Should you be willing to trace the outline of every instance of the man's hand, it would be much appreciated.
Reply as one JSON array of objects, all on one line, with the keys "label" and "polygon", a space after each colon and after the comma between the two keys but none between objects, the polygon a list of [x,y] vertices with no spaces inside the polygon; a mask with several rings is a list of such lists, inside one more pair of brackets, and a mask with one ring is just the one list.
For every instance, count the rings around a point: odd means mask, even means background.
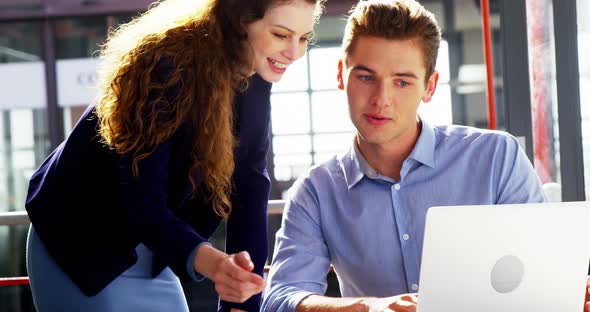
[{"label": "man's hand", "polygon": [[590,312],[590,275],[587,280],[587,284],[585,300],[584,308],[584,312]]},{"label": "man's hand", "polygon": [[417,294],[404,294],[402,295],[388,297],[376,298],[365,298],[360,302],[366,307],[358,310],[373,312],[416,312]]},{"label": "man's hand", "polygon": [[311,295],[302,300],[298,305],[296,311],[299,312],[341,312],[345,311],[378,312],[415,312],[417,303],[417,294],[404,294],[402,295],[387,297],[349,297],[337,298],[318,295]]},{"label": "man's hand", "polygon": [[389,305],[385,312],[415,312],[417,303],[417,294],[407,294],[403,295],[390,297],[389,298],[393,300]]},{"label": "man's hand", "polygon": [[252,296],[261,292],[265,286],[265,280],[260,276],[251,272],[255,267],[251,260],[249,254],[245,251],[236,254],[228,255],[208,245],[204,245],[198,249],[195,259],[195,270],[213,281],[215,285],[215,289],[221,299],[229,302],[242,303]]}]

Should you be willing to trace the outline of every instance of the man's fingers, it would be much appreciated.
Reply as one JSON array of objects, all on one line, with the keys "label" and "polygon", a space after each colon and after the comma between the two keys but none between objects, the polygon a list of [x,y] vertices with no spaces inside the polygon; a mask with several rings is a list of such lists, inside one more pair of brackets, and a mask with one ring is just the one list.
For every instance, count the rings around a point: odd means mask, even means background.
[{"label": "man's fingers", "polygon": [[415,295],[404,295],[400,297],[399,298],[399,299],[389,305],[389,309],[396,312],[415,312],[416,310],[417,299]]},{"label": "man's fingers", "polygon": [[395,305],[401,307],[408,307],[415,306],[415,303],[408,301],[404,300],[400,300],[396,302]]},{"label": "man's fingers", "polygon": [[393,304],[387,309],[384,311],[404,312],[416,312],[416,305],[406,301],[399,301],[394,304]]},{"label": "man's fingers", "polygon": [[408,294],[410,295],[405,295],[401,297],[401,300],[407,301],[414,304],[417,304],[417,295],[413,294]]}]

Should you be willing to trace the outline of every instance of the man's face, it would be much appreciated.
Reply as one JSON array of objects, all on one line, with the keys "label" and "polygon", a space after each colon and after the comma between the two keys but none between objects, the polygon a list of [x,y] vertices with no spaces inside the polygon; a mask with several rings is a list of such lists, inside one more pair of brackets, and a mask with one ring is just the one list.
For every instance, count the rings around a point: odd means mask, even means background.
[{"label": "man's face", "polygon": [[434,72],[425,84],[425,78],[426,70],[423,59],[423,54],[416,40],[390,40],[376,37],[362,36],[356,39],[352,53],[348,55],[344,61],[340,60],[338,75],[339,89],[345,90],[347,94],[350,117],[358,132],[360,142],[384,146],[407,143],[414,144],[417,137],[418,129],[417,109],[421,101],[426,102],[430,101],[435,90],[438,78],[438,73]]}]

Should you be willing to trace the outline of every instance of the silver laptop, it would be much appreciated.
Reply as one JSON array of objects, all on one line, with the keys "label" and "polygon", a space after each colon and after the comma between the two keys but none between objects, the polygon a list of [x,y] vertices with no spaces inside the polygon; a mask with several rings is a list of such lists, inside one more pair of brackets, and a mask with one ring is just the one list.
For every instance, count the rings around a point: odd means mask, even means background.
[{"label": "silver laptop", "polygon": [[590,202],[570,202],[568,203],[433,207],[427,213],[421,268],[417,312],[448,312],[524,311],[583,312],[587,276],[590,260]]}]

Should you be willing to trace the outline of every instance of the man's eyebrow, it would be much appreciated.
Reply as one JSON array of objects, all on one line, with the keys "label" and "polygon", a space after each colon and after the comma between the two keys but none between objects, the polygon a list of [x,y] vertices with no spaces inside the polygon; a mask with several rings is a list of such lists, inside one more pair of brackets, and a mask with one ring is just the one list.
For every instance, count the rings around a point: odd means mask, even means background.
[{"label": "man's eyebrow", "polygon": [[373,74],[376,73],[374,70],[364,65],[356,65],[351,69],[353,70],[357,70],[366,71]]},{"label": "man's eyebrow", "polygon": [[[393,72],[392,71],[391,76],[398,77],[407,77],[417,79],[419,79],[417,75],[412,72]],[[370,73],[375,75],[376,71],[364,65],[357,65],[352,68],[352,70],[357,70],[369,72]]]},{"label": "man's eyebrow", "polygon": [[397,76],[413,78],[415,79],[419,79],[417,75],[412,72],[395,72],[391,74],[393,75],[391,76]]},{"label": "man's eyebrow", "polygon": [[[272,26],[276,27],[281,28],[291,33],[296,33],[295,31],[285,26],[277,24],[273,24]],[[310,31],[306,33],[305,32],[304,36],[309,35],[314,31]]]}]

